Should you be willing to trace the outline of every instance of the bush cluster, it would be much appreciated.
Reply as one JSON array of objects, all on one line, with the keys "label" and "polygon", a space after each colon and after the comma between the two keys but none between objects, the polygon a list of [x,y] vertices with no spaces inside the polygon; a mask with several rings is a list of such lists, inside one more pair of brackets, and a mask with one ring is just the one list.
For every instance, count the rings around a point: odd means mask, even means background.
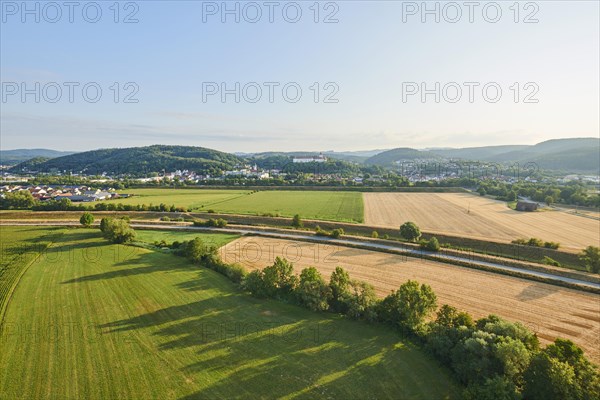
[{"label": "bush cluster", "polygon": [[216,227],[223,228],[227,226],[227,220],[220,218],[215,219],[211,218],[206,221],[194,221],[193,224],[194,226],[205,227]]},{"label": "bush cluster", "polygon": [[437,238],[432,236],[429,240],[423,239],[420,240],[419,243],[421,249],[433,252],[437,252],[440,250],[441,246]]},{"label": "bush cluster", "polygon": [[529,246],[536,247],[542,247],[552,249],[557,249],[560,247],[560,243],[547,241],[544,241],[538,238],[528,238],[530,239],[523,238],[519,238],[512,241],[511,243],[519,245]]},{"label": "bush cluster", "polygon": [[240,284],[246,275],[246,271],[241,265],[235,264],[227,264],[222,261],[218,254],[218,247],[213,244],[204,242],[199,236],[192,240],[181,242],[175,241],[170,247],[174,250],[176,255],[182,256],[187,258],[193,262],[211,269],[227,277],[234,282]]},{"label": "bush cluster", "polygon": [[317,225],[315,229],[315,235],[318,236],[335,238],[339,238],[345,234],[345,232],[343,228],[336,228],[329,232],[329,231],[324,230],[319,226]]}]

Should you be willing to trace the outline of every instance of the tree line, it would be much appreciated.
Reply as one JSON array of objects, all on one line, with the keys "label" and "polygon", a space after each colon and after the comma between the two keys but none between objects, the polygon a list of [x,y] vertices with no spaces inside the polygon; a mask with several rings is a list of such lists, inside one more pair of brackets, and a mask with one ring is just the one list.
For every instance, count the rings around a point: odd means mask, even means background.
[{"label": "tree line", "polygon": [[316,312],[330,312],[342,314],[352,319],[389,326],[413,340],[442,364],[450,369],[458,381],[465,385],[464,397],[468,400],[525,399],[531,400],[600,399],[600,375],[596,367],[584,355],[583,351],[570,340],[557,339],[554,343],[542,348],[536,335],[520,323],[512,323],[493,315],[475,320],[467,313],[448,305],[443,305],[438,309],[437,297],[430,286],[409,280],[383,299],[377,298],[374,287],[368,283],[353,279],[343,267],[336,267],[328,282],[315,267],[306,267],[296,276],[293,264],[283,258],[276,258],[273,264],[262,269],[248,272],[241,265],[224,263],[219,257],[215,246],[207,245],[199,237],[191,241],[174,244],[176,253],[226,276],[256,298],[270,298],[298,305]]}]

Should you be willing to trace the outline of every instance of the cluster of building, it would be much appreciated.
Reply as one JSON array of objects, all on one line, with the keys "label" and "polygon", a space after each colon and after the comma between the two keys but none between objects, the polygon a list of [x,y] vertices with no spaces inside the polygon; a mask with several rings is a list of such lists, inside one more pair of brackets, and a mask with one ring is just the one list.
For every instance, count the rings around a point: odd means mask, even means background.
[{"label": "cluster of building", "polygon": [[86,186],[66,185],[68,186],[53,187],[46,185],[34,186],[10,185],[0,186],[0,193],[7,193],[23,191],[29,191],[35,199],[42,201],[68,199],[73,202],[90,202],[127,197],[129,195],[119,194],[112,188],[96,189]]}]

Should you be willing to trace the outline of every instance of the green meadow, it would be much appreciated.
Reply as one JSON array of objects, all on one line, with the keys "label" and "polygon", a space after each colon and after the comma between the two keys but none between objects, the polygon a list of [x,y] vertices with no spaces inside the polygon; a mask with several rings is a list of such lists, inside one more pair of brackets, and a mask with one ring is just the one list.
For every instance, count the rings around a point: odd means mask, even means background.
[{"label": "green meadow", "polygon": [[152,244],[155,242],[164,240],[167,244],[171,244],[176,241],[182,242],[192,240],[196,237],[201,237],[205,243],[219,247],[220,247],[240,237],[239,235],[222,233],[200,233],[196,232],[174,231],[144,230],[138,229],[136,232],[136,236],[135,241],[143,242]]},{"label": "green meadow", "polygon": [[118,203],[129,204],[137,204],[158,205],[162,203],[179,207],[190,208],[196,211],[205,211],[212,210],[216,212],[257,215],[277,215],[285,217],[291,217],[299,213],[303,218],[350,222],[363,222],[364,211],[362,194],[358,192],[328,191],[274,191],[268,190],[255,192],[236,190],[172,189],[130,189],[122,192],[136,195],[128,199],[110,200]]},{"label": "green meadow", "polygon": [[2,242],[47,243],[47,249],[31,249],[32,255],[15,260],[23,274],[11,296],[0,329],[0,399],[54,398],[59,399],[139,399],[276,398],[299,399],[332,398],[354,399],[375,398],[426,399],[459,398],[459,390],[446,371],[418,349],[389,329],[348,320],[335,315],[314,313],[295,306],[273,301],[256,299],[239,291],[229,280],[213,271],[190,264],[186,259],[137,247],[108,244],[95,229],[8,228],[2,227]]}]

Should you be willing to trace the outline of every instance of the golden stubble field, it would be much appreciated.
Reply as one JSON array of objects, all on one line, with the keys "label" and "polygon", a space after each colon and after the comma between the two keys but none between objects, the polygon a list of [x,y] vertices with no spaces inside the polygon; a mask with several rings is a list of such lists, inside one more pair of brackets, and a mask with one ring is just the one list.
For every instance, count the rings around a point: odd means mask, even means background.
[{"label": "golden stubble field", "polygon": [[521,322],[537,333],[542,343],[548,343],[559,337],[569,339],[580,345],[594,362],[600,362],[600,296],[561,287],[452,265],[377,252],[329,245],[264,238],[245,237],[230,243],[221,249],[221,257],[228,262],[239,262],[250,270],[262,268],[273,263],[276,256],[282,256],[293,262],[297,273],[307,266],[316,266],[327,281],[336,266],[341,266],[347,270],[352,278],[368,282],[375,287],[378,295],[383,297],[410,279],[431,285],[438,297],[438,305],[449,304],[472,314],[475,319],[491,314],[496,314],[508,320]]},{"label": "golden stubble field", "polygon": [[365,224],[390,228],[397,228],[406,221],[414,221],[423,231],[488,240],[510,241],[522,237],[536,237],[546,241],[561,242],[561,249],[579,251],[589,245],[599,246],[600,240],[600,220],[589,215],[583,216],[561,211],[518,212],[507,207],[506,203],[466,193],[364,193]]}]

